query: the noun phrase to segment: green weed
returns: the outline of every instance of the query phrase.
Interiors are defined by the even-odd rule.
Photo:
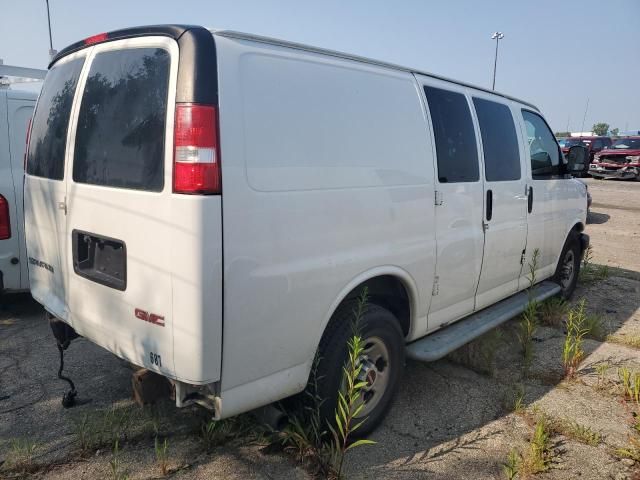
[[[536,422],[535,429],[529,444],[529,447],[524,456],[521,463],[521,473],[525,476],[539,473],[547,470],[550,460],[551,455],[550,448],[550,443],[547,419],[543,416]]]
[[[122,462],[120,457],[119,440],[116,440],[113,447],[112,458],[109,463],[110,467],[111,476],[112,480],[128,480],[128,476],[122,467]]]
[[[536,274],[539,257],[539,250],[535,249],[531,260],[528,264],[529,271],[527,278],[529,283],[528,292],[529,300],[521,317],[519,325],[519,330],[517,334],[523,355],[525,371],[528,371],[533,359],[533,337],[538,325],[538,312],[539,304],[534,297],[534,287],[537,281]]]
[[[569,309],[567,302],[563,299],[559,297],[551,297],[540,304],[540,320],[543,325],[555,328],[561,327],[563,320]]]
[[[595,367],[598,379],[598,387],[600,388],[604,386],[606,382],[606,376],[610,366],[608,362],[604,362],[597,364],[596,367]]]
[[[617,335],[607,335],[605,340],[608,342],[614,343],[640,349],[640,336],[626,335],[621,335],[615,334]]]
[[[625,399],[633,399],[632,375],[631,371],[626,367],[620,367],[617,372],[619,380],[620,380],[623,391],[623,395]]]
[[[354,312],[353,333],[348,342],[348,357],[342,369],[343,379],[343,387],[338,393],[337,405],[334,415],[334,424],[329,426],[330,433],[323,430],[320,415],[320,408],[322,401],[315,393],[317,389],[310,388],[306,391],[311,400],[306,408],[305,420],[292,415],[290,422],[282,437],[282,443],[285,450],[294,451],[302,459],[308,459],[328,478],[339,479],[343,478],[344,461],[347,453],[355,448],[376,443],[370,440],[362,439],[352,442],[351,438],[366,419],[357,418],[364,407],[362,400],[362,392],[367,383],[360,379],[362,368],[360,361],[365,346],[359,332],[359,323],[364,313],[367,302],[367,289],[364,289],[358,299],[358,303]],[[319,382],[313,371],[312,382]],[[313,363],[317,368],[317,361]]]
[[[603,280],[609,277],[609,267],[605,265],[600,265],[592,263],[593,252],[593,248],[590,244],[584,253],[582,261],[582,265],[580,271],[579,278],[580,282],[589,283]]]
[[[579,424],[577,422],[565,420],[557,420],[553,428],[559,433],[575,440],[581,443],[592,446],[597,446],[602,441],[602,437],[600,433],[594,431],[587,426]]]
[[[520,466],[522,462],[522,458],[515,448],[510,451],[506,461],[503,465],[503,471],[505,475],[508,480],[512,480],[516,478],[519,472]]]
[[[166,437],[162,443],[159,442],[157,435],[154,440],[154,445],[156,457],[157,462],[160,468],[162,475],[166,476],[168,472],[168,441]]]
[[[29,438],[24,438],[20,439],[11,440],[11,446],[7,461],[8,466],[11,470],[18,471],[22,473],[26,473],[31,472],[34,468],[33,457],[38,447],[35,441]]]
[[[584,323],[585,333],[586,336],[600,341],[604,340],[606,336],[606,330],[602,316],[595,313],[586,315]]]
[[[570,310],[567,319],[566,328],[567,330],[563,347],[562,358],[565,376],[569,378],[573,378],[581,361],[582,361],[585,355],[582,345],[586,330],[584,325],[586,316],[585,313],[585,300],[583,299],[577,306]]]

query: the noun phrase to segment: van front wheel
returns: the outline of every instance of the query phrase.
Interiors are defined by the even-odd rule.
[[[394,315],[384,308],[373,304],[367,304],[358,324],[358,332],[362,340],[363,350],[357,361],[362,369],[358,380],[367,383],[359,395],[364,407],[356,418],[355,423],[364,422],[352,435],[359,438],[371,432],[383,419],[395,394],[404,365],[404,336]],[[335,313],[324,335],[319,348],[319,359],[316,371],[316,385],[318,396],[321,400],[320,409],[321,418],[326,425],[334,425],[338,393],[345,385],[343,370],[348,357],[348,343],[354,334],[354,325],[357,302],[345,302]]]
[[[579,274],[581,259],[581,250],[579,238],[576,234],[571,233],[567,239],[561,254],[553,280],[561,286],[560,296],[566,300],[570,298],[576,286]]]

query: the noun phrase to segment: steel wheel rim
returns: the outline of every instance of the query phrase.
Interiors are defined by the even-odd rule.
[[[362,418],[367,416],[377,407],[388,388],[390,371],[389,358],[389,352],[387,347],[381,338],[377,337],[369,337],[364,340],[364,349],[358,360],[361,370],[357,380],[368,383],[362,390],[360,397],[363,407],[356,418]]]
[[[563,260],[561,274],[561,285],[564,290],[568,289],[572,283],[575,272],[574,264],[575,262],[575,258],[573,250],[569,249],[566,253]]]

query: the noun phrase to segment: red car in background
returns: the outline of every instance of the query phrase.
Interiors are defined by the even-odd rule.
[[[599,178],[615,178],[640,180],[640,136],[631,136],[616,140],[610,147],[597,153],[594,157],[589,169],[589,173],[592,177]]]
[[[581,137],[572,137],[566,138],[562,150],[564,154],[568,153],[570,147],[576,145],[583,145],[588,149],[590,160],[593,160],[595,154],[602,150],[610,147],[613,143],[610,137],[603,136],[585,136]]]
[[[611,138],[603,136],[584,136],[580,137],[570,137],[566,138],[562,147],[562,152],[566,155],[571,147],[577,145],[581,145],[587,148],[589,157],[588,158],[589,162],[585,163],[583,172],[578,176],[586,176],[589,172],[589,163],[592,162],[596,154],[604,149],[609,148],[612,144]]]

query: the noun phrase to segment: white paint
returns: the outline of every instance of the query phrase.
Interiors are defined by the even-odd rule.
[[[142,45],[162,45],[173,53],[166,142],[165,189],[159,193],[132,191],[27,178],[29,250],[64,265],[59,275],[47,276],[37,268],[33,292],[37,299],[91,340],[136,364],[152,368],[146,357],[150,349],[163,354],[162,374],[192,385],[214,383],[222,405],[222,417],[246,411],[300,391],[306,383],[313,358],[326,325],[342,300],[363,281],[383,274],[397,277],[406,288],[412,308],[408,342],[527,287],[519,258],[525,245],[528,255],[537,247],[541,252],[539,281],[553,274],[565,237],[575,224],[586,220],[585,188],[572,179],[531,180],[528,143],[520,112],[527,105],[484,91],[400,69],[269,42],[215,34],[218,65],[220,141],[223,196],[194,196],[171,194],[173,127],[177,48],[172,40],[153,37],[110,42],[83,51],[89,58],[80,80],[80,92],[93,56],[99,51]],[[520,181],[494,182],[437,183],[434,142],[423,85],[431,85],[464,93],[473,113],[472,95],[507,104],[516,123],[522,169]],[[71,231],[74,227],[127,241],[128,287],[123,293],[76,276],[69,262]],[[166,316],[164,329],[141,322],[132,315],[135,307]],[[487,233],[483,229],[485,191],[490,187],[494,193],[494,215]],[[77,97],[68,142],[66,178],[71,178]],[[535,186],[534,213],[527,214],[526,186]],[[66,196],[69,214],[66,218],[54,205]],[[482,153],[479,128],[473,112],[478,149]],[[437,295],[433,296],[435,276],[439,277]],[[443,204],[436,206],[436,189]]]

